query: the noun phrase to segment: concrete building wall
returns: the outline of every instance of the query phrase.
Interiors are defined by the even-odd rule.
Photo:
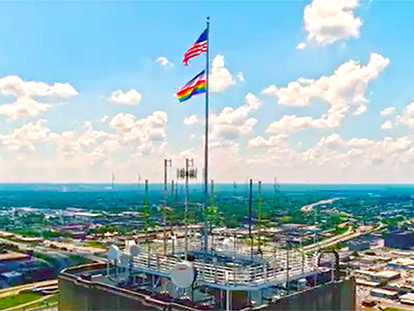
[[[341,311],[356,310],[356,288],[355,281],[353,278],[336,283],[332,283],[305,291],[285,298],[261,310],[294,310],[298,311],[307,310],[324,310]]]
[[[90,311],[107,310],[178,310],[195,311],[195,309],[172,303],[168,303],[153,299],[150,297],[139,293],[84,279],[69,273],[63,272],[59,278],[60,295],[59,300],[59,310],[63,311],[92,310]],[[325,310],[342,311],[355,310],[356,295],[355,284],[355,280],[352,278],[347,280],[329,284],[291,295],[271,304],[262,306],[258,309],[266,311],[279,310],[293,310],[297,311],[308,310]],[[243,310],[256,310],[248,308]]]
[[[401,249],[409,249],[414,246],[414,232],[412,231],[394,231],[392,232],[388,232],[385,237],[385,246],[388,247],[393,247]]]

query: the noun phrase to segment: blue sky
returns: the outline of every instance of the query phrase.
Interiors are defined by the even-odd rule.
[[[181,65],[183,53],[205,28],[205,16],[211,16],[210,60],[212,69],[211,102],[211,177],[219,182],[244,181],[247,176],[269,182],[278,177],[281,182],[353,182],[413,182],[414,165],[414,103],[414,66],[412,37],[414,32],[413,3],[408,1],[328,0],[305,1],[181,2],[172,1],[160,2],[0,2],[0,159],[1,182],[107,182],[112,170],[120,182],[135,182],[138,174],[155,182],[162,180],[162,165],[164,157],[173,158],[174,168],[183,165],[185,157],[195,158],[197,167],[202,167],[203,121],[204,99],[201,95],[179,105],[174,95],[175,90],[204,68],[205,55],[191,60],[188,68]],[[185,124],[183,120],[193,115],[194,124]],[[169,62],[156,62],[161,56]],[[30,84],[31,80],[45,84]]]

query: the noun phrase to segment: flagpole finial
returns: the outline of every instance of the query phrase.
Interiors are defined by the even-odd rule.
[[[210,16],[206,17],[206,21],[209,22],[210,21],[210,17],[208,17]]]

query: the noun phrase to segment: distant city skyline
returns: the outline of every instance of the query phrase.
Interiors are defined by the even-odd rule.
[[[112,171],[118,183],[135,183],[147,179],[152,183],[163,182],[163,158],[173,159],[170,179],[175,179],[176,169],[183,167],[185,157],[194,158],[201,184],[203,162],[204,98],[200,95],[180,104],[173,94],[204,68],[204,56],[190,60],[189,66],[181,65],[183,54],[204,30],[206,17],[211,16],[210,74],[211,136],[210,178],[219,183],[245,182],[248,177],[271,184],[277,176],[279,183],[414,183],[414,65],[412,36],[414,3],[409,1],[343,0],[310,0],[306,1],[243,2],[149,2],[0,2],[0,183],[83,183],[110,183]]]

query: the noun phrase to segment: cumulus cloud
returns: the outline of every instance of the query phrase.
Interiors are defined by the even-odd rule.
[[[274,136],[272,136],[268,139],[266,139],[261,136],[257,136],[256,138],[249,140],[249,144],[248,142],[249,147],[253,148],[260,147],[266,147],[279,146],[283,143],[284,145],[284,141],[288,136],[284,133]]]
[[[299,43],[296,47],[296,49],[302,50],[303,49],[307,46],[306,45],[303,41],[302,43]]]
[[[225,69],[225,63],[224,56],[218,55],[213,59],[211,66],[211,70],[209,80],[209,86],[212,92],[220,92],[225,90],[229,88],[235,84],[235,82],[232,75],[226,67]]]
[[[106,122],[108,120],[109,116],[106,115],[101,118],[100,119],[101,122]]]
[[[239,72],[237,75],[238,80],[241,82],[245,82],[244,76],[242,72]]]
[[[184,119],[183,122],[184,124],[188,125],[192,125],[198,123],[199,121],[196,116],[197,115],[191,115],[191,116]]]
[[[32,117],[36,116],[41,112],[48,110],[52,106],[49,104],[39,103],[33,99],[26,97],[19,97],[14,103],[10,104],[6,104],[0,105],[0,115],[4,115],[8,117],[8,119],[13,120],[28,117]]]
[[[254,126],[257,122],[256,118],[249,117],[250,113],[256,110],[260,107],[261,103],[259,99],[255,95],[248,93],[245,97],[245,104],[235,109],[231,107],[226,107],[217,115],[211,115],[211,137],[213,146],[229,146],[229,143],[233,143],[241,136],[251,132]]]
[[[331,128],[338,127],[346,114],[349,110],[349,105],[361,105],[357,110],[360,113],[364,112],[369,102],[365,96],[369,83],[376,78],[389,65],[389,60],[378,54],[372,54],[367,65],[361,66],[357,61],[350,61],[343,64],[336,69],[334,74],[328,77],[323,76],[318,79],[307,79],[301,78],[296,81],[288,83],[287,87],[278,88],[277,86],[271,85],[262,92],[268,94],[272,94],[276,96],[279,104],[300,107],[308,106],[313,101],[318,100],[327,103],[330,107],[327,112],[321,118],[315,119],[311,117],[298,117],[295,115],[287,115],[269,125],[267,131],[271,133],[300,130],[306,128]]]
[[[141,101],[142,97],[142,96],[139,92],[134,89],[130,89],[129,91],[125,92],[125,93],[120,90],[118,90],[112,93],[110,98],[109,99],[110,101],[115,103],[120,104],[132,105],[137,104]]]
[[[384,117],[387,116],[391,115],[395,113],[395,107],[388,107],[386,108],[380,112],[380,115]]]
[[[78,92],[68,83],[54,83],[53,85],[49,85],[43,82],[28,81],[23,81],[19,76],[7,76],[0,79],[0,93],[4,95],[9,95],[17,97],[14,103],[8,104],[4,104],[0,106],[0,114],[7,116],[9,120],[13,120],[37,116],[41,112],[48,110],[52,105],[38,102],[31,97],[36,96],[40,97],[55,96],[65,98],[72,96],[78,95]]]
[[[381,127],[381,129],[388,130],[388,129],[392,129],[393,127],[392,123],[389,121],[387,121],[383,123]]]
[[[366,112],[368,108],[367,107],[366,105],[362,105],[358,107],[354,113],[354,115],[360,115]]]
[[[307,41],[315,41],[316,43],[324,45],[333,43],[340,40],[345,40],[353,38],[358,38],[360,34],[360,28],[363,23],[361,19],[355,16],[353,10],[359,6],[359,0],[313,0],[312,3],[306,6],[304,12],[304,17],[305,29],[308,33]]]
[[[119,134],[119,140],[123,142],[130,142],[137,141],[141,143],[141,148],[147,151],[152,148],[154,142],[160,142],[164,141],[166,137],[165,126],[167,122],[167,114],[163,111],[156,111],[152,114],[142,119],[136,120],[136,117],[131,114],[120,113],[113,117],[109,124],[112,127],[116,129]]]
[[[166,67],[170,66],[174,66],[173,65],[166,57],[160,57],[156,59],[156,62],[161,64],[162,66],[166,66]]]
[[[0,90],[2,94],[7,95],[13,95],[17,97],[44,96],[51,96],[68,97],[78,95],[78,92],[68,83],[54,83],[53,85],[49,85],[43,82],[39,82],[31,81],[27,82],[22,80],[19,76],[7,76],[0,79]]]
[[[404,108],[402,114],[397,116],[396,119],[396,123],[399,124],[404,124],[410,127],[414,127],[414,102],[412,102]]]
[[[34,123],[29,123],[24,125],[20,128],[13,130],[12,134],[6,135],[0,135],[0,140],[2,145],[6,147],[10,151],[17,151],[21,150],[30,151],[35,151],[34,142],[39,141],[47,141],[50,133],[50,129],[45,126],[46,120],[42,119]]]

